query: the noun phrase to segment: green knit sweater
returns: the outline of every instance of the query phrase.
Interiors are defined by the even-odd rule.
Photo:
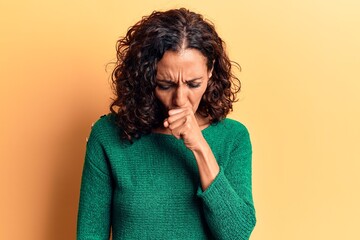
[[[82,177],[78,216],[77,239],[108,240],[111,232],[114,240],[125,239],[223,239],[231,240],[248,239],[256,223],[252,195],[251,172],[251,157],[252,153],[248,130],[240,123],[230,119],[226,119],[219,123],[211,125],[202,131],[203,135],[209,144],[220,167],[220,172],[212,183],[203,193],[201,189],[198,170],[195,159],[191,151],[186,148],[183,142],[170,135],[155,133],[145,135],[131,143],[120,139],[118,129],[114,123],[111,114],[100,118],[93,127],[88,141]]]

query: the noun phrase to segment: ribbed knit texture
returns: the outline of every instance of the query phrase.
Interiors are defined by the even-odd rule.
[[[240,123],[234,120],[226,119],[215,125],[211,125],[202,131],[216,158],[220,167],[220,172],[208,188],[203,192],[200,187],[199,175],[196,161],[191,151],[186,148],[183,142],[170,135],[154,133],[143,136],[132,144],[119,138],[118,128],[114,124],[111,114],[100,118],[93,127],[88,142],[82,177],[78,217],[77,240],[102,240],[109,239],[111,228],[114,240],[127,239],[223,239],[231,240],[242,239],[248,239],[255,225],[255,213],[253,205],[251,177],[251,144],[247,129]]]

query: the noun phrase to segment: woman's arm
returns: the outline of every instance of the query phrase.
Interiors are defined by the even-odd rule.
[[[83,169],[79,204],[77,228],[77,240],[108,240],[110,235],[111,219],[112,184],[110,170],[105,153],[103,150],[101,142],[98,140],[96,124],[92,130],[91,134],[87,143],[87,147],[84,165]]]
[[[195,116],[191,108],[177,108],[169,111],[169,117],[164,121],[164,126],[170,129],[171,133],[178,139],[183,139],[184,143],[193,153],[197,162],[200,178],[202,189],[205,190],[212,182],[218,174],[220,169],[211,149],[201,133],[201,129],[198,122],[201,122]],[[206,127],[208,124],[206,121]]]
[[[238,136],[234,136],[237,138],[234,146],[226,165],[220,167],[220,172],[208,188],[204,192],[200,187],[198,190],[198,195],[202,200],[205,217],[210,228],[216,239],[249,239],[251,233],[256,223],[255,211],[253,203],[252,192],[252,166],[251,159],[252,159],[251,144],[247,131]]]
[[[199,125],[197,123],[196,118],[190,109],[175,109],[169,111],[169,116],[165,121],[164,126],[169,128],[175,137],[183,139],[184,143],[193,153],[197,162],[200,177],[201,187],[198,192],[198,196],[202,199],[205,217],[210,228],[216,239],[249,239],[251,233],[256,223],[255,212],[252,199],[251,164],[252,152],[250,139],[247,130],[243,127],[237,136],[235,133],[231,154],[230,152],[226,166],[219,166],[210,147],[202,135]]]
[[[219,173],[220,172],[220,168],[217,162],[211,149],[205,139],[204,138],[200,141],[203,142],[198,146],[201,146],[197,149],[192,151],[196,160],[198,167],[201,185],[202,190],[205,191],[210,185],[214,180]]]

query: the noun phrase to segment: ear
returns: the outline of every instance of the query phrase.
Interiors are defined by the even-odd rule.
[[[212,76],[212,73],[214,68],[214,64],[215,60],[213,60],[212,67],[208,72],[208,74],[209,80]]]

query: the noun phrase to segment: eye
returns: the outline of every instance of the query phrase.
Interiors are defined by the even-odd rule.
[[[165,84],[157,84],[157,87],[161,90],[167,90],[171,88],[172,86],[173,85]]]
[[[189,88],[197,88],[201,86],[201,83],[188,82],[187,84]]]

